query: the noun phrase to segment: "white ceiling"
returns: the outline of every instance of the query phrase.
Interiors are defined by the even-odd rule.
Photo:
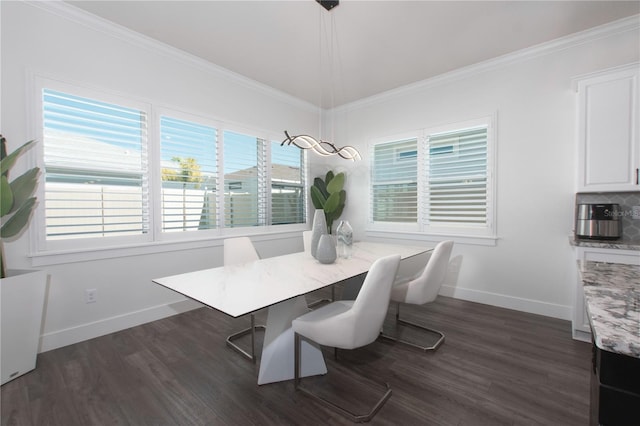
[[[328,12],[313,0],[261,1],[182,1],[72,1],[68,2],[91,13],[190,53],[232,71],[317,105],[337,106],[564,36],[619,19],[640,13],[640,1],[380,1],[342,0],[339,6]]]

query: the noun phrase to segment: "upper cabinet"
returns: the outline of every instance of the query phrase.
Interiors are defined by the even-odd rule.
[[[578,171],[577,192],[619,191],[640,191],[640,163],[639,112],[638,108],[639,88],[638,84],[640,63],[634,64],[584,76],[575,80],[578,94]]]

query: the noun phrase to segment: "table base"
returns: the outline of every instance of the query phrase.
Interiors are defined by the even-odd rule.
[[[309,311],[304,295],[294,298],[269,307],[264,341],[258,378],[258,385],[289,380],[294,379],[294,333],[291,327],[292,320]],[[327,374],[327,368],[319,345],[303,340],[301,351],[301,369],[302,377]]]

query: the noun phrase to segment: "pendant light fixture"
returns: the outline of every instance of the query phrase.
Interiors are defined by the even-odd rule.
[[[290,136],[288,132],[284,131],[286,138],[281,144],[282,145],[286,144],[289,145],[293,144],[302,149],[310,149],[315,153],[322,156],[338,155],[342,158],[354,161],[361,159],[359,152],[353,146],[346,146],[339,148],[332,143],[327,141],[320,140],[308,135],[302,135]]]
[[[353,146],[336,147],[334,143],[315,138],[309,135],[297,135],[293,136],[289,135],[288,131],[284,131],[286,139],[280,145],[294,145],[301,149],[308,149],[321,156],[328,156],[337,155],[342,158],[353,161],[362,159],[359,153]],[[315,0],[328,11],[339,5],[339,0]],[[333,55],[333,45],[330,52],[331,56]]]

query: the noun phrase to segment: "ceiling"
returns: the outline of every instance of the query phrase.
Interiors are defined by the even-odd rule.
[[[93,1],[67,1],[91,13],[182,50],[239,74],[324,108],[351,102],[593,27],[640,13],[640,1],[384,1],[342,0],[338,7],[328,12],[313,0],[268,1]]]

